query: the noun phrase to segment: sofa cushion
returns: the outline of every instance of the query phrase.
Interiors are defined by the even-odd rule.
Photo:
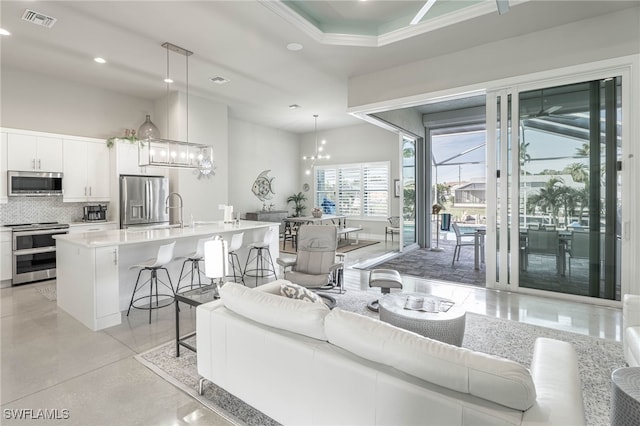
[[[329,342],[361,357],[390,366],[429,382],[457,391],[471,394],[508,407],[524,411],[533,405],[536,399],[535,386],[529,371],[523,366],[513,361],[477,352],[440,342],[355,313],[334,309],[325,319],[325,331]]]
[[[302,286],[290,282],[286,282],[280,285],[280,295],[293,299],[297,299],[309,302],[316,303],[323,303],[322,298],[313,292]]]
[[[627,363],[631,366],[637,366],[640,359],[640,326],[635,326],[631,327],[627,327],[624,331],[623,339],[625,342],[626,349],[629,353],[630,357],[626,356]]]
[[[322,340],[326,340],[324,329],[324,319],[329,310],[326,305],[319,303],[309,303],[305,301],[285,297],[267,292],[259,291],[234,283],[228,283],[220,289],[221,299],[226,308],[244,317],[269,326],[289,331]]]

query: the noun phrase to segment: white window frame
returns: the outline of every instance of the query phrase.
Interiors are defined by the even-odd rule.
[[[360,168],[360,178],[361,186],[359,190],[359,195],[360,205],[364,208],[365,202],[365,172],[366,168],[375,167],[385,167],[387,184],[386,190],[387,196],[386,210],[384,214],[376,215],[366,215],[362,207],[359,215],[345,215],[349,218],[363,220],[387,220],[391,206],[393,190],[390,174],[391,165],[389,161],[381,161],[377,162],[369,162],[315,166],[313,170],[314,187],[313,198],[315,204],[319,192],[330,192],[328,191],[319,191],[318,187],[317,170],[334,170],[336,174],[336,186],[333,192],[333,197],[336,202],[336,214],[340,215],[344,214],[340,210],[339,200],[340,176],[339,169],[347,169]]]

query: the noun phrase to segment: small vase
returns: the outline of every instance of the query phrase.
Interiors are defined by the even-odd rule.
[[[312,216],[315,218],[321,218],[323,213],[322,210],[318,208],[314,208],[312,212]]]

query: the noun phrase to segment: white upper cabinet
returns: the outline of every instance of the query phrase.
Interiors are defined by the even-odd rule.
[[[8,133],[7,138],[7,158],[8,170],[27,171],[62,172],[63,168],[62,139],[53,137],[42,136],[30,134]]]
[[[63,201],[68,202],[103,201],[109,201],[110,193],[109,179],[110,167],[110,157],[106,143],[80,139],[64,139],[63,146],[64,173],[63,182]]]
[[[117,153],[117,167],[119,175],[124,174],[143,175],[152,174],[150,175],[165,174],[163,173],[158,173],[158,168],[146,167],[141,167],[138,165],[139,161],[138,152],[138,146],[136,143],[132,143],[125,141],[119,141],[116,147]]]
[[[7,194],[7,143],[7,132],[0,132],[0,203],[5,203],[8,201]]]

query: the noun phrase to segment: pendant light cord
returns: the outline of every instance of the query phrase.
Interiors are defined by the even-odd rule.
[[[165,78],[166,86],[166,123],[165,128],[166,126],[166,131],[165,138],[169,140],[169,89],[170,85],[169,80],[170,82],[169,71],[169,60],[170,62],[169,53],[169,47],[167,43],[166,49],[167,59],[167,63],[166,80]]]

